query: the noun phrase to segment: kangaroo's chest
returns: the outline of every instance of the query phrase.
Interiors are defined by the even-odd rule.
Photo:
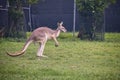
[[[53,39],[51,38],[56,37],[55,33],[47,33],[45,34],[48,40],[49,39]]]

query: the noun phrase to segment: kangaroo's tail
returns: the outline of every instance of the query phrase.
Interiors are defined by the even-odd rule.
[[[12,53],[7,52],[8,55],[14,57],[24,54],[24,53],[30,44],[30,43],[34,41],[32,40],[29,39],[29,41],[28,39],[24,46],[22,50],[18,52]]]

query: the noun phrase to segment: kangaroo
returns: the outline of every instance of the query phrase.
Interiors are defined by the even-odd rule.
[[[14,57],[24,54],[29,45],[33,42],[37,42],[41,45],[40,46],[38,49],[37,56],[40,57],[46,57],[48,56],[44,56],[43,53],[45,45],[47,41],[48,40],[52,39],[56,42],[55,43],[56,48],[59,44],[56,38],[58,37],[61,31],[64,32],[66,32],[67,31],[63,25],[62,27],[63,23],[64,22],[59,22],[61,23],[57,23],[58,28],[55,30],[51,29],[47,27],[40,27],[34,30],[29,38],[24,45],[24,46],[21,51],[15,53],[11,53],[7,52],[8,55]]]

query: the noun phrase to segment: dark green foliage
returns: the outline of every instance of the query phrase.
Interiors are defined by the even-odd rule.
[[[20,0],[8,0],[9,4],[8,11],[8,26],[6,28],[5,33],[5,37],[20,38],[26,38],[25,28],[24,23],[25,25],[24,20],[24,13],[22,7],[22,1]]]
[[[80,14],[83,18],[84,23],[83,23],[82,27],[87,31],[81,35],[85,35],[83,34],[87,33],[88,36],[89,34],[89,39],[92,40],[96,39],[97,36],[96,33],[101,33],[101,40],[104,40],[104,12],[105,8],[109,6],[110,4],[115,3],[116,0],[76,0],[78,10]],[[81,32],[79,32],[80,36],[81,34]]]
[[[4,33],[5,33],[4,37],[6,37],[19,38],[19,39],[22,38],[26,38],[26,34],[25,30],[26,32],[25,23],[25,16],[23,11],[22,4],[23,4],[23,0],[8,0],[9,4],[8,11],[8,26],[6,26],[6,29]],[[24,2],[25,2],[29,4],[33,4],[38,2],[38,0],[27,0],[25,1]]]
[[[93,15],[94,13],[98,13],[103,12],[105,8],[109,6],[111,3],[115,3],[117,1],[115,0],[76,0],[77,5],[78,9],[82,14],[82,15],[86,16],[90,16],[87,14]]]

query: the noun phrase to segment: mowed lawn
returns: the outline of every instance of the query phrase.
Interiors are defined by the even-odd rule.
[[[45,48],[44,53],[44,55],[48,56],[48,58],[43,58],[39,59],[36,57],[36,53],[39,46],[38,44],[31,44],[28,48],[24,55],[23,55],[16,57],[11,57],[7,55],[6,54],[6,50],[10,52],[13,52],[18,51],[23,47],[24,43],[24,41],[21,42],[13,41],[6,39],[0,39],[0,80],[120,80],[120,33],[106,33],[105,36],[105,41],[92,41],[76,39],[74,41],[72,38],[72,33],[63,33],[58,40],[60,45],[58,46],[60,47],[55,47],[53,41],[48,41]]]

